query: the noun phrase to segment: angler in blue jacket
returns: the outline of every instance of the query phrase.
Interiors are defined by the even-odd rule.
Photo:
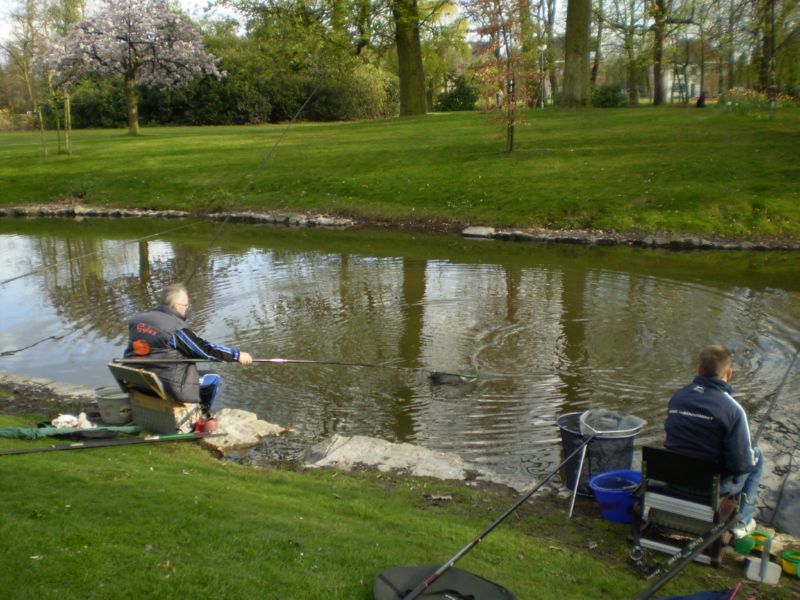
[[[168,393],[181,402],[202,403],[204,416],[208,416],[220,383],[220,377],[215,374],[206,374],[201,377],[196,365],[190,362],[167,362],[191,358],[240,363],[247,366],[253,362],[249,353],[207,341],[195,334],[188,326],[186,319],[189,303],[188,292],[180,283],[166,286],[162,294],[161,302],[154,310],[136,314],[129,321],[129,342],[124,355],[126,359],[146,358],[148,362],[138,365],[157,374]],[[149,361],[164,359],[164,364]]]
[[[744,409],[732,396],[733,389],[728,382],[733,374],[732,353],[723,346],[713,345],[702,350],[699,357],[698,374],[691,384],[677,391],[669,401],[667,418],[665,424],[666,437],[665,448],[684,454],[707,457],[720,463],[722,467],[721,493],[728,495],[742,494],[739,522],[733,531],[734,537],[742,537],[755,528],[754,512],[758,488],[763,468],[763,461],[760,450],[752,446],[747,416]]]

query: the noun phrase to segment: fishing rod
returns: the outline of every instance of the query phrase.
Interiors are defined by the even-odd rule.
[[[771,413],[777,402],[777,401],[781,394],[788,377],[800,353],[800,348],[798,348],[793,357],[791,362],[786,370],[764,417],[761,421],[758,429],[752,441],[752,445],[755,446],[759,439],[766,424],[770,419]]]
[[[538,484],[519,499],[489,526],[466,545],[433,573],[421,582],[413,589],[402,597],[402,600],[413,600],[419,596],[437,580],[445,572],[481,541],[546,483],[552,478],[575,456],[594,439],[597,433],[593,433],[587,438]]]
[[[252,363],[269,364],[310,364],[346,366],[411,371],[426,372],[433,383],[442,384],[459,384],[476,380],[478,376],[473,374],[457,373],[441,371],[434,371],[418,367],[411,367],[361,362],[354,362],[335,360],[314,360],[279,358],[254,358]],[[140,359],[113,359],[116,364],[142,364],[151,363],[170,364],[212,362],[221,362],[208,359],[165,359],[144,358]]]
[[[191,440],[195,440],[210,437],[224,436],[228,434],[222,433],[214,433],[192,432],[193,433],[177,434],[157,435],[140,438],[136,438],[120,440],[112,440],[88,442],[79,442],[67,444],[52,445],[44,447],[0,451],[0,455],[15,455],[61,451],[86,449],[104,447],[166,442],[173,442]]]

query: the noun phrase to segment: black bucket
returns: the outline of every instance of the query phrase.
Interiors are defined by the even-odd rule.
[[[578,495],[593,497],[594,493],[589,485],[589,480],[595,475],[611,471],[624,470],[631,470],[633,461],[635,437],[639,429],[621,438],[618,433],[613,437],[605,438],[599,433],[588,445],[577,491]],[[582,413],[575,412],[562,415],[557,418],[556,422],[560,429],[564,458],[572,453],[583,443],[585,438],[580,434],[580,418]],[[569,490],[574,490],[579,468],[581,453],[579,452],[565,464],[566,477],[561,477]]]

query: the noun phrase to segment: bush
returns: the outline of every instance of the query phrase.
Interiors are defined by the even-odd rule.
[[[80,83],[71,94],[71,105],[72,124],[73,128],[91,128],[96,127],[103,128],[122,127],[127,124],[127,105],[124,93],[124,86],[121,77],[89,76]]]
[[[445,92],[439,94],[435,104],[435,110],[443,112],[454,111],[473,111],[479,96],[479,92],[477,87],[473,86],[467,81],[466,77],[462,74],[451,80],[452,88]]]
[[[397,82],[390,74],[370,64],[357,62],[348,69],[341,72],[322,74],[316,86],[317,91],[304,116],[306,119],[323,121],[383,118],[396,115],[398,110]]]
[[[626,106],[627,102],[627,98],[620,84],[608,84],[592,88],[592,106],[602,108],[618,108]]]

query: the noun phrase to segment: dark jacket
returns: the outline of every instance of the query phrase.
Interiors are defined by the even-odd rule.
[[[237,361],[239,357],[239,350],[210,342],[199,337],[186,326],[186,320],[167,306],[160,305],[154,310],[134,315],[129,321],[129,342],[125,352],[125,358],[172,359],[196,358],[230,362]],[[199,392],[199,373],[194,363],[171,363],[155,364],[148,362],[130,366],[143,368],[158,374],[168,394],[181,401],[195,403],[200,401]]]
[[[666,438],[665,447],[676,452],[705,457],[719,461],[725,475],[735,475],[747,473],[754,469],[756,460],[751,443],[747,417],[743,408],[732,396],[733,388],[723,380],[713,377],[698,375],[691,384],[677,391],[669,401],[667,418],[665,424]]]

